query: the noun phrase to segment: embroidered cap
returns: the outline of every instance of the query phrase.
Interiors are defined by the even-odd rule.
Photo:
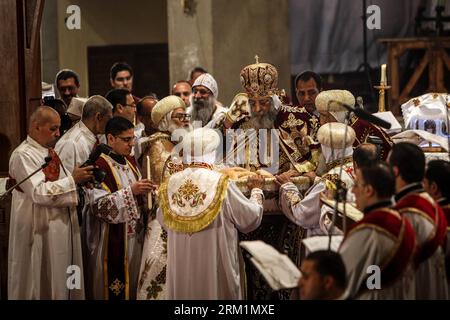
[[[200,75],[195,81],[192,87],[193,89],[197,86],[203,86],[209,89],[212,93],[215,98],[219,97],[218,96],[218,86],[216,81],[212,76],[211,74],[207,73]]]
[[[203,128],[198,128],[190,132],[184,137],[182,142],[183,158],[184,163],[201,162],[209,164],[213,164],[215,160],[216,155],[216,151],[220,144],[221,138],[217,131],[206,127],[201,127]]]
[[[355,131],[351,127],[341,123],[336,122],[333,122],[322,125],[319,129],[317,134],[317,138],[320,143],[330,148],[339,149],[344,149],[352,146],[356,138]],[[347,131],[345,135],[346,129]]]
[[[348,105],[353,108],[355,104],[355,98],[351,92],[347,90],[327,90],[319,93],[316,98],[315,103],[316,109],[320,112],[334,112],[347,111],[342,104]]]
[[[183,100],[179,97],[174,95],[171,95],[164,98],[157,102],[155,106],[153,107],[151,115],[152,122],[157,126],[158,126],[162,118],[168,113],[176,109],[181,108],[186,109],[186,106]]]

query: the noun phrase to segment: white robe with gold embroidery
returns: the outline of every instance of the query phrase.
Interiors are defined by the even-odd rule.
[[[77,195],[76,186],[73,178],[60,167],[60,173],[59,180],[52,182],[45,182],[45,174],[41,171],[23,183],[20,187],[24,192],[14,190],[12,197],[8,260],[8,299],[84,299],[83,271],[79,224],[75,208],[77,204]],[[9,163],[9,173],[16,181],[21,181],[44,163],[44,159],[48,154],[48,149],[40,145],[29,136],[13,153]],[[74,281],[75,289],[69,290],[67,286],[67,280],[74,272],[66,273],[70,265],[78,266],[81,272],[78,278],[80,286],[78,290],[76,281]]]
[[[88,269],[86,272],[86,289],[88,297],[95,299],[105,299],[104,288],[104,260],[107,249],[105,245],[105,240],[108,224],[127,223],[127,251],[129,282],[129,299],[136,299],[137,285],[142,252],[143,238],[143,228],[142,215],[136,199],[133,195],[131,189],[131,184],[136,181],[135,174],[128,163],[124,165],[118,163],[108,156],[102,156],[111,166],[120,188],[117,192],[110,193],[107,187],[102,183],[103,188],[96,188],[92,190],[86,190],[88,200],[91,207],[90,212],[93,214],[86,216],[88,247]]]
[[[331,169],[321,178],[316,178],[314,184],[306,192],[303,199],[297,187],[291,182],[283,184],[280,188],[279,204],[284,214],[293,222],[307,230],[307,237],[318,235],[324,235],[328,234],[327,213],[334,211],[322,203],[320,196],[328,190],[325,178],[335,182],[339,176],[341,165]],[[353,194],[350,189],[354,186],[354,179],[352,175],[353,167],[353,163],[348,163],[343,166],[341,178],[347,189],[347,201],[353,200]],[[336,229],[333,233],[341,234],[340,230]]]
[[[253,189],[250,200],[243,195],[234,182],[229,182],[226,190],[222,189],[221,174],[210,170],[199,168],[189,168],[175,174],[168,180],[167,189],[161,188],[167,192],[168,208],[159,208],[157,215],[159,220],[168,233],[167,290],[169,299],[242,299],[241,275],[239,261],[240,250],[238,246],[238,231],[246,233],[252,231],[258,227],[261,221],[263,213],[263,194],[261,189]],[[196,232],[181,232],[168,227],[167,213],[174,217],[169,223],[182,224],[186,228],[194,227],[183,222],[195,216],[207,216],[211,207],[218,203],[213,201],[217,194],[222,194],[224,190],[225,196],[214,219],[202,229]],[[192,224],[205,226],[205,220],[200,218]],[[170,209],[163,214],[163,210]]]

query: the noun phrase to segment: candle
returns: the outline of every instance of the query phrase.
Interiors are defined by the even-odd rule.
[[[386,83],[386,64],[382,64],[381,67],[381,75],[380,84],[385,85]]]
[[[151,174],[150,163],[150,159],[148,155],[146,156],[147,170],[147,178],[150,182],[151,180]],[[148,204],[148,208],[151,209],[152,207],[152,195],[150,191],[147,196]]]

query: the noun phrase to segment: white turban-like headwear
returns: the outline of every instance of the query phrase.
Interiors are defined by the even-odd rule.
[[[335,122],[331,122],[323,125],[319,128],[317,135],[317,139],[321,144],[321,148],[327,164],[337,159],[344,157],[350,157],[353,153],[353,144],[356,138],[355,131],[351,127],[346,125],[342,123]]]
[[[193,130],[183,137],[182,145],[183,153],[183,163],[191,163],[196,162],[201,163],[214,164],[216,157],[216,152],[221,142],[221,138],[217,131],[206,127],[202,127]]]
[[[217,99],[218,95],[218,86],[216,81],[212,76],[211,74],[207,73],[200,75],[195,81],[192,87],[193,88],[197,86],[203,86],[207,88],[212,92],[213,96]]]

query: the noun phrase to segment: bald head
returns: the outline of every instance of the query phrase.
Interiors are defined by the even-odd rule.
[[[33,112],[30,118],[29,132],[29,136],[35,140],[44,147],[49,148],[54,147],[60,135],[59,130],[61,124],[61,120],[59,115],[53,108],[46,106],[40,106]]]
[[[40,106],[33,112],[30,118],[30,124],[31,126],[34,122],[40,125],[44,124],[49,121],[56,117],[59,118],[59,115],[56,110],[50,107],[46,106]]]
[[[151,115],[153,108],[156,104],[158,100],[150,96],[149,96],[142,98],[137,105],[137,115],[140,121],[144,124],[146,132],[148,133],[152,133],[153,132],[155,127],[151,119]]]

